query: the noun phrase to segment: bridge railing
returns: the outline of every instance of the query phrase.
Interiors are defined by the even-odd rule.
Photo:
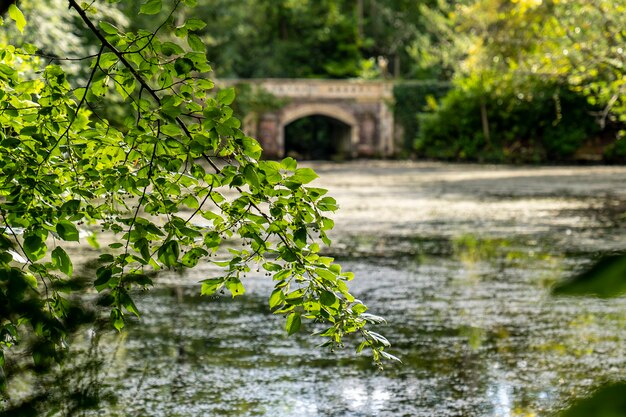
[[[364,99],[378,100],[383,99],[392,99],[394,82],[381,80],[340,80],[318,79],[225,79],[216,81],[218,85],[228,86],[243,83],[262,86],[265,90],[276,96],[281,97],[299,98]]]

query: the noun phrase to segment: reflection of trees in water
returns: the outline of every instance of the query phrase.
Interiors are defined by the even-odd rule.
[[[44,343],[27,328],[22,328],[22,338],[16,346],[6,353],[3,381],[7,383],[8,389],[1,394],[0,417],[62,416],[66,417],[91,415],[87,411],[101,410],[119,403],[122,395],[117,386],[107,383],[113,376],[117,363],[124,361],[126,355],[124,347],[126,332],[118,333],[112,329],[108,315],[102,306],[109,302],[106,291],[95,297],[87,289],[94,286],[92,280],[85,277],[94,277],[100,264],[98,258],[88,260],[64,284],[82,293],[81,297],[63,298],[66,312],[63,324],[70,334],[65,342],[66,350],[61,350],[49,343]],[[45,322],[41,322],[36,333],[52,331]]]
[[[102,384],[106,371],[107,357],[100,348],[101,337],[105,330],[110,328],[107,320],[100,323],[95,323],[89,328],[83,327],[77,329],[70,342],[71,349],[61,354],[68,355],[73,359],[62,364],[51,363],[32,365],[31,355],[37,355],[38,346],[26,346],[11,353],[6,362],[5,374],[11,388],[6,392],[0,413],[1,417],[52,415],[72,416],[83,415],[85,410],[98,409],[102,403],[115,402],[115,392]]]

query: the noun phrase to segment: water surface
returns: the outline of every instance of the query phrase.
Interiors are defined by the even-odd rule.
[[[602,382],[624,378],[626,301],[576,298],[555,299],[549,296],[549,286],[590,264],[602,252],[625,249],[626,169],[621,167],[517,167],[369,161],[344,164],[312,164],[321,177],[315,185],[329,188],[340,204],[331,253],[357,275],[352,290],[373,312],[387,318],[389,325],[376,329],[393,341],[392,353],[402,358],[402,364],[391,363],[379,372],[367,357],[354,356],[352,347],[334,353],[319,349],[310,325],[300,334],[288,338],[283,329],[284,318],[270,315],[266,300],[273,286],[264,276],[248,276],[244,297],[199,297],[197,281],[215,274],[213,268],[201,266],[183,275],[169,273],[158,279],[172,287],[138,295],[143,320],[119,337],[103,336],[99,349],[104,365],[98,376],[103,392],[118,398],[101,409],[97,415],[140,416],[491,416],[495,417],[548,415]]]

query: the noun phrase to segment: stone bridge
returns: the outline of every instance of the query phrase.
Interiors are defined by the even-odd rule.
[[[323,116],[339,121],[342,128],[333,129],[332,139],[338,152],[342,157],[351,158],[376,156],[381,157],[394,155],[393,114],[390,107],[393,103],[393,83],[386,81],[301,79],[251,79],[246,80],[229,81],[228,84],[247,83],[256,88],[260,87],[275,96],[284,99],[286,104],[278,109],[265,111],[258,114],[248,114],[243,123],[243,129],[246,134],[259,140],[264,149],[264,154],[269,157],[281,157],[286,156],[285,127],[296,120],[311,116]]]

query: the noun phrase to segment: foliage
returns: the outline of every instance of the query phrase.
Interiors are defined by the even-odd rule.
[[[601,107],[602,111],[597,115],[602,126],[611,121],[626,122],[626,106],[625,97],[626,81],[624,40],[626,36],[626,6],[622,1],[608,0],[592,0],[570,4],[559,1],[521,5],[514,11],[525,24],[514,26],[523,30],[515,32],[518,37],[524,36],[528,44],[518,62],[509,64],[514,71],[534,71],[545,76],[565,80],[572,90],[584,94],[592,105]],[[519,52],[519,46],[515,48]]]
[[[571,278],[559,283],[552,288],[552,294],[556,296],[590,296],[602,298],[622,297],[626,292],[626,256],[622,252],[603,256],[586,269]],[[587,397],[579,399],[558,415],[562,417],[594,416],[603,417],[621,417],[626,416],[626,405],[625,400],[626,382],[615,382],[602,385]]]
[[[222,0],[203,0],[198,7],[198,14],[213,23],[199,30],[198,34],[209,46],[208,56],[210,61],[215,63],[217,74],[221,77],[255,78],[264,77],[324,77],[337,78],[358,76],[362,58],[360,53],[356,27],[347,2],[334,0],[297,1],[283,0],[248,0],[244,1]]]
[[[418,154],[429,157],[457,160],[484,160],[522,162],[535,162],[543,160],[564,160],[570,158],[586,139],[596,134],[598,128],[593,117],[589,115],[589,109],[584,98],[557,85],[527,82],[524,90],[514,85],[506,91],[500,86],[499,90],[485,91],[483,80],[472,83],[468,82],[452,90],[441,102],[435,113],[420,115],[422,125],[416,146]],[[481,106],[484,106],[489,136],[487,139],[481,116]]]
[[[436,72],[430,68],[426,69],[422,62],[411,55],[411,48],[429,26],[429,21],[424,12],[428,6],[434,6],[438,1],[428,0],[418,2],[411,0],[362,0],[357,2],[357,10],[361,4],[362,13],[357,22],[362,41],[362,53],[365,58],[376,59],[384,67],[379,69],[382,76],[391,76],[395,78],[436,78]]]
[[[623,253],[612,253],[601,257],[597,260],[589,267],[573,277],[556,285],[552,291],[553,295],[560,296],[593,296],[603,298],[621,297],[626,291],[626,282],[623,280],[626,272],[626,255]]]
[[[234,86],[236,94],[237,100],[233,102],[232,106],[236,117],[243,119],[247,116],[253,114],[258,114],[270,111],[275,111],[283,107],[288,103],[288,99],[284,98],[280,98],[274,95],[261,86],[255,84],[243,82],[239,82]]]
[[[67,8],[67,0],[20,0],[19,7],[20,12],[28,16],[28,25],[25,30],[19,25],[6,25],[0,33],[0,44],[11,43],[15,45],[27,43],[36,43],[39,49],[38,54],[46,61],[52,61],[63,62],[64,71],[75,76],[79,75],[86,76],[86,65],[79,60],[74,59],[96,54],[98,49],[94,39],[75,16],[71,14],[58,12]],[[104,19],[114,22],[118,28],[125,29],[128,25],[129,19],[114,5],[102,1],[93,12],[95,19]]]
[[[588,126],[592,116],[602,131],[602,139],[615,140],[623,129],[626,113],[623,103],[626,76],[624,72],[625,54],[623,47],[626,23],[623,2],[612,0],[592,0],[587,2],[474,0],[454,3],[440,2],[439,8],[426,9],[422,14],[431,16],[434,39],[421,50],[419,56],[439,64],[441,68],[453,68],[457,92],[441,105],[439,115],[425,117],[425,124],[430,123],[429,137],[422,137],[417,147],[437,143],[437,149],[450,144],[453,149],[443,150],[443,157],[463,159],[488,147],[485,158],[508,159],[509,145],[518,143],[536,159],[562,159],[571,155],[586,140],[596,135],[596,130]],[[559,102],[556,120],[550,114],[553,107],[548,96],[556,89]],[[503,107],[516,113],[502,123],[493,114]],[[437,132],[435,128],[443,120],[455,120],[453,127],[442,125],[442,132]],[[576,95],[586,98],[587,106],[576,99]],[[533,106],[523,106],[532,96]],[[544,117],[537,119],[537,106]],[[529,125],[538,132],[525,132]],[[513,136],[504,141],[498,135]],[[430,150],[431,156],[436,156],[439,150]],[[489,114],[485,115],[485,106],[489,107]],[[494,129],[496,138],[490,139]],[[619,153],[609,149],[609,154]]]
[[[422,82],[406,82],[395,84],[393,89],[394,101],[394,119],[397,126],[401,127],[403,133],[405,149],[411,149],[420,129],[418,114],[433,111],[437,101],[447,93],[450,88],[450,83],[435,81],[424,81]]]
[[[226,290],[234,297],[244,294],[246,275],[259,266],[276,282],[268,303],[273,313],[285,316],[287,333],[297,332],[304,320],[327,323],[320,333],[330,347],[342,346],[344,334],[359,333],[363,340],[357,350],[371,349],[375,361],[393,357],[384,351],[388,340],[364,326],[383,320],[366,313],[367,307],[349,293],[346,283],[354,276],[320,253],[320,243],[331,244],[326,232],[334,225],[327,213],[337,209],[336,201],[321,189],[307,185],[318,176],[289,157],[281,162],[259,160],[261,149],[257,141],[243,134],[233,112],[234,88],[227,88],[214,93],[204,44],[195,35],[206,23],[193,18],[181,22],[173,16],[176,9],[193,5],[193,0],[178,1],[155,30],[123,31],[107,20],[97,21],[93,6],[85,9],[74,0],[69,0],[70,10],[99,43],[83,85],[73,86],[63,68],[55,64],[37,68],[36,48],[30,44],[1,46],[0,53],[0,252],[1,358],[14,344],[31,339],[34,365],[43,368],[63,359],[69,334],[80,324],[94,320],[94,315],[77,307],[78,296],[89,288],[98,293],[98,305],[108,308],[111,325],[120,331],[131,316],[141,316],[133,300],[133,291],[153,286],[151,275],[159,270],[192,268],[200,262],[211,262],[223,268],[223,275],[203,279],[201,293],[207,295]],[[74,275],[74,263],[66,249],[74,242],[98,246],[98,233],[112,234],[115,240],[102,250],[96,275],[86,285]],[[104,96],[119,96],[127,116],[120,127],[113,126],[98,112]],[[148,0],[141,5],[141,13],[151,17],[167,8],[160,0]],[[157,36],[165,28],[189,44],[189,49]],[[21,62],[27,62],[35,71],[19,71]]]
[[[626,282],[623,277],[626,276],[626,256],[623,254],[612,254],[601,258],[588,269],[569,280],[556,285],[553,289],[553,295],[592,295],[597,297],[608,298],[623,295],[626,291]]]
[[[626,138],[622,134],[617,140],[608,146],[604,150],[603,157],[604,161],[613,163],[614,162],[622,162],[626,160]]]
[[[425,22],[418,3],[410,0],[300,0],[199,0],[195,13],[211,23],[196,33],[209,47],[208,56],[220,78],[298,77],[345,78],[355,77],[366,78],[391,76],[398,77],[411,77],[424,74],[409,54],[407,47],[419,33],[423,32]],[[131,26],[144,27],[152,22],[142,17],[135,18],[141,4],[136,0],[129,0],[120,5],[125,15],[132,18]],[[435,2],[430,0],[420,4],[430,4]]]
[[[559,417],[583,417],[587,416],[604,417],[622,417],[626,416],[626,383],[622,382],[605,384],[595,391],[590,397],[579,399],[564,411],[559,413]]]
[[[456,18],[458,15],[457,11],[468,1],[459,1],[439,0],[430,5],[423,3],[419,4],[420,13],[423,24],[423,29],[417,33],[413,41],[407,44],[407,52],[417,67],[417,74],[423,74],[424,78],[433,78],[443,80],[451,80],[459,68],[459,65],[472,47],[472,34],[458,29],[459,22]]]

